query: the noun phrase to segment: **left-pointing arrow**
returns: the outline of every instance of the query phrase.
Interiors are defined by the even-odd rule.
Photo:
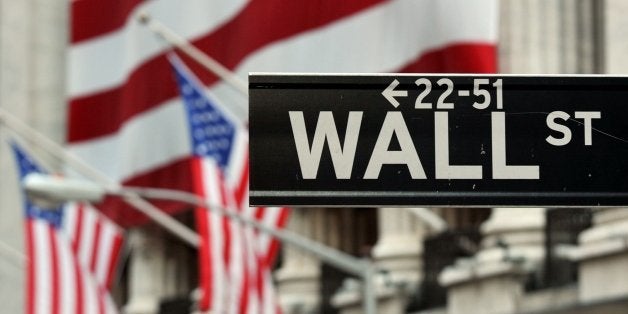
[[[395,90],[395,88],[399,85],[399,81],[395,79],[382,93],[383,96],[396,108],[401,104],[394,98],[397,97],[407,97],[408,93],[404,90]]]

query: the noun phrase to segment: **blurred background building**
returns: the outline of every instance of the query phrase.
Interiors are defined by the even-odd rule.
[[[294,208],[287,228],[310,238],[353,255],[371,258],[382,270],[376,277],[378,306],[382,313],[628,313],[628,210],[620,208],[429,208],[446,223],[446,228],[433,228],[412,208]],[[499,73],[624,74],[628,72],[628,2],[620,0],[499,0],[497,55]],[[69,2],[61,0],[0,0],[0,106],[59,143],[65,143],[68,88],[66,83],[70,17]],[[127,250],[114,291],[116,301],[129,313],[179,313],[188,308],[198,286],[196,252],[151,222],[128,231]],[[303,252],[289,247],[283,247],[274,276],[284,313],[360,313],[361,295],[359,281]],[[24,312],[25,294],[22,201],[12,154],[6,141],[10,134],[0,128],[0,302],[3,314]],[[181,212],[175,218],[191,226],[193,217],[189,212]],[[61,172],[64,166],[57,160],[48,159],[47,164]]]

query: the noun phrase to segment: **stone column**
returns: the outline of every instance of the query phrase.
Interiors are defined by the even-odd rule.
[[[404,208],[378,208],[378,216],[379,238],[372,252],[372,257],[378,269],[382,271],[376,278],[376,283],[378,310],[383,313],[403,313],[407,303],[408,296],[416,292],[423,277],[422,266],[423,240],[429,231],[421,220],[409,210]],[[340,309],[342,314],[360,313],[362,304],[361,284],[354,279],[349,279],[338,293],[334,296],[333,301],[334,306]]]
[[[579,238],[579,246],[574,255],[579,262],[579,299],[584,302],[610,298],[628,293],[628,279],[626,275],[625,266],[628,262],[628,208],[605,208],[595,210],[593,220],[593,227],[582,232]],[[628,43],[625,39],[628,34],[628,20],[626,16],[628,9],[628,2],[619,0],[608,0],[603,2],[599,1],[596,7],[597,18],[603,22],[602,27],[598,29],[598,42],[597,51],[602,53],[604,72],[609,74],[624,73],[628,70],[628,60],[625,56],[628,52]]]
[[[0,125],[0,180],[0,212],[0,239],[2,247],[0,253],[0,302],[3,306],[3,311],[14,313],[24,313],[26,301],[25,293],[26,279],[26,266],[20,254],[25,254],[23,204],[18,171],[13,153],[8,143],[12,140],[11,136],[4,127]],[[32,18],[25,18],[32,9],[33,4],[28,1],[19,1],[1,0],[0,5],[0,107],[18,117],[27,121],[32,120],[31,96],[29,92],[29,82],[31,81],[32,63],[30,59],[32,46],[31,30]],[[6,246],[12,251],[19,251],[15,258],[5,257]]]
[[[604,57],[604,72],[610,74],[624,74],[628,72],[628,58],[626,58],[628,51],[628,41],[626,41],[628,34],[628,20],[626,17],[628,10],[628,2],[620,0],[607,0],[599,4],[598,12],[604,23],[599,35],[597,36],[603,41],[599,46],[599,50],[602,50]]]
[[[579,246],[574,255],[579,262],[579,298],[583,303],[628,294],[628,276],[626,270],[628,263],[628,208],[605,208],[595,210],[593,218],[593,226],[579,234]],[[598,33],[600,40],[597,49],[603,54],[604,72],[611,74],[622,74],[628,72],[628,41],[625,40],[628,35],[628,19],[626,15],[628,11],[628,2],[620,0],[597,1],[596,11],[603,24]]]
[[[403,208],[378,208],[379,237],[378,241],[374,248],[372,254],[377,266],[386,272],[388,277],[391,281],[404,284],[412,288],[416,288],[423,276],[422,271],[422,263],[423,241],[428,232],[424,224],[411,212]]]
[[[441,274],[439,280],[448,290],[448,302],[447,313],[453,314],[464,313],[515,313],[520,307],[520,300],[523,293],[524,276],[536,270],[541,265],[544,255],[544,238],[545,210],[541,208],[494,208],[490,217],[481,227],[484,238],[482,244],[482,250],[472,258],[458,261],[455,265],[447,267]]]
[[[0,0],[0,107],[9,112],[59,143],[63,142],[65,131],[66,98],[65,91],[65,67],[68,27],[68,2],[56,0],[40,0],[22,1]],[[9,141],[15,139],[4,128],[0,126],[0,209],[0,270],[0,301],[3,313],[24,313],[25,297],[25,265],[19,256],[24,252],[23,210],[22,195],[18,182],[16,165]],[[51,158],[40,159],[37,155],[39,161],[47,166],[52,166],[52,170],[59,170],[59,164]]]
[[[579,261],[579,300],[584,303],[628,295],[628,272],[625,271],[628,264],[628,208],[605,208],[594,210],[593,227],[582,232],[579,237],[579,246],[575,252],[575,259]]]
[[[483,235],[482,245],[482,249],[476,256],[479,262],[488,262],[500,260],[514,260],[519,261],[525,265],[526,269],[533,270],[537,268],[542,262],[545,256],[544,247],[545,236],[544,232],[546,216],[544,208],[493,208],[491,215],[487,221],[481,227],[481,231]]]
[[[162,295],[162,288],[166,273],[165,270],[165,250],[162,231],[153,226],[131,229],[128,234],[129,242],[131,249],[129,276],[129,301],[125,306],[125,313],[132,314],[154,314],[158,312],[160,298]]]
[[[601,1],[591,0],[578,1],[568,0],[556,0],[552,1],[536,0],[505,0],[500,3],[499,72],[507,73],[600,73],[603,55],[600,46],[598,7]],[[622,28],[613,28],[619,30]]]
[[[320,289],[319,279],[320,273],[320,261],[315,257],[304,252],[289,246],[283,246],[283,266],[274,274],[278,287],[278,292],[280,303],[284,313],[288,314],[305,313],[315,313],[318,309],[320,301],[320,297],[319,293]],[[313,239],[320,239],[322,234],[321,226],[322,228],[324,209],[306,208],[294,208],[291,213],[290,219],[288,225],[288,229]]]

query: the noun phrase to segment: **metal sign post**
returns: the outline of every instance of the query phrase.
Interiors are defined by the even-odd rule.
[[[628,204],[628,163],[624,161],[628,153],[628,77],[582,76],[431,75],[403,74],[368,75],[306,75],[253,74],[249,77],[250,115],[250,203],[254,205],[343,206],[566,206],[619,206]]]

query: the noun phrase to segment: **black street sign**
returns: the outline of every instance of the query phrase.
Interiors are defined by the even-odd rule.
[[[611,206],[628,205],[628,77],[584,76],[428,75],[411,74],[361,75],[291,75],[253,74],[249,77],[250,91],[250,205],[373,206]]]

